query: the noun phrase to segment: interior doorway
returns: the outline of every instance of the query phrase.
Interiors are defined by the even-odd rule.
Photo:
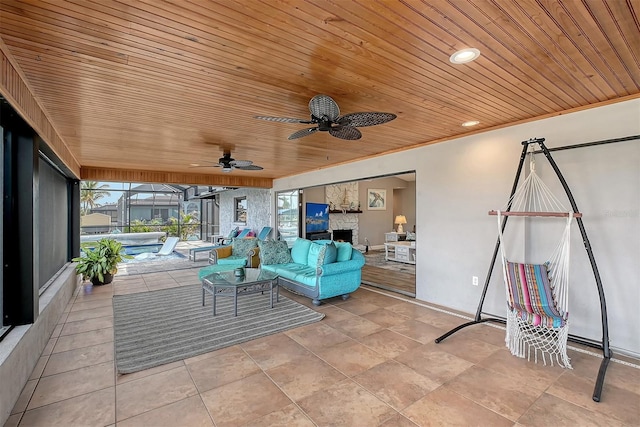
[[[345,240],[345,235],[351,241],[355,249],[360,250],[365,256],[365,265],[362,271],[362,283],[415,298],[416,290],[416,255],[419,245],[417,240],[419,225],[416,216],[416,175],[414,171],[409,171],[392,175],[382,176],[353,181],[306,188],[300,191],[299,198],[303,218],[306,204],[323,203],[329,205],[329,230],[333,240]],[[300,229],[299,236],[304,237],[304,230]]]

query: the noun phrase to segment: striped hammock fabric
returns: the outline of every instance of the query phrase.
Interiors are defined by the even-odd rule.
[[[519,318],[533,325],[554,328],[564,327],[567,319],[567,313],[560,313],[553,295],[546,264],[530,264],[516,263],[507,261],[505,266],[510,308],[516,311]]]

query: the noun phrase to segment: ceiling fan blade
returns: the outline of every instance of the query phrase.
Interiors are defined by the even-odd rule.
[[[228,163],[234,167],[244,167],[249,166],[254,162],[247,160],[234,160]]]
[[[320,119],[327,117],[330,121],[334,121],[339,117],[340,113],[339,107],[335,101],[330,97],[326,95],[316,95],[310,100],[309,105],[309,109],[312,115]]]
[[[318,127],[312,127],[314,128],[309,128],[297,131],[292,134],[287,138],[290,140],[297,139],[306,136],[310,135],[318,131]]]
[[[361,132],[357,128],[350,126],[340,126],[338,127],[334,127],[329,130],[329,133],[333,136],[341,139],[350,140],[356,140],[361,138],[362,136]]]
[[[254,118],[269,121],[279,122],[286,123],[298,123],[309,124],[313,123],[312,121],[294,118],[281,117],[263,116],[254,116]]]
[[[251,164],[250,165],[244,166],[235,166],[236,169],[243,170],[263,170],[263,167]]]
[[[397,116],[391,113],[373,112],[359,112],[357,113],[349,113],[338,119],[337,123],[344,126],[362,127],[382,124],[394,120]]]

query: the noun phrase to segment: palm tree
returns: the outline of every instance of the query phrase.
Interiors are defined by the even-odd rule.
[[[82,206],[82,215],[89,213],[89,209],[94,208],[97,204],[96,202],[100,199],[111,195],[109,192],[104,189],[109,188],[109,184],[103,184],[98,186],[98,182],[94,181],[82,181],[81,186],[81,190],[80,199]]]

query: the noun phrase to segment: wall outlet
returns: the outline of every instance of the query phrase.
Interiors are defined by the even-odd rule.
[[[472,285],[474,286],[478,286],[478,277],[476,276],[472,276]]]

